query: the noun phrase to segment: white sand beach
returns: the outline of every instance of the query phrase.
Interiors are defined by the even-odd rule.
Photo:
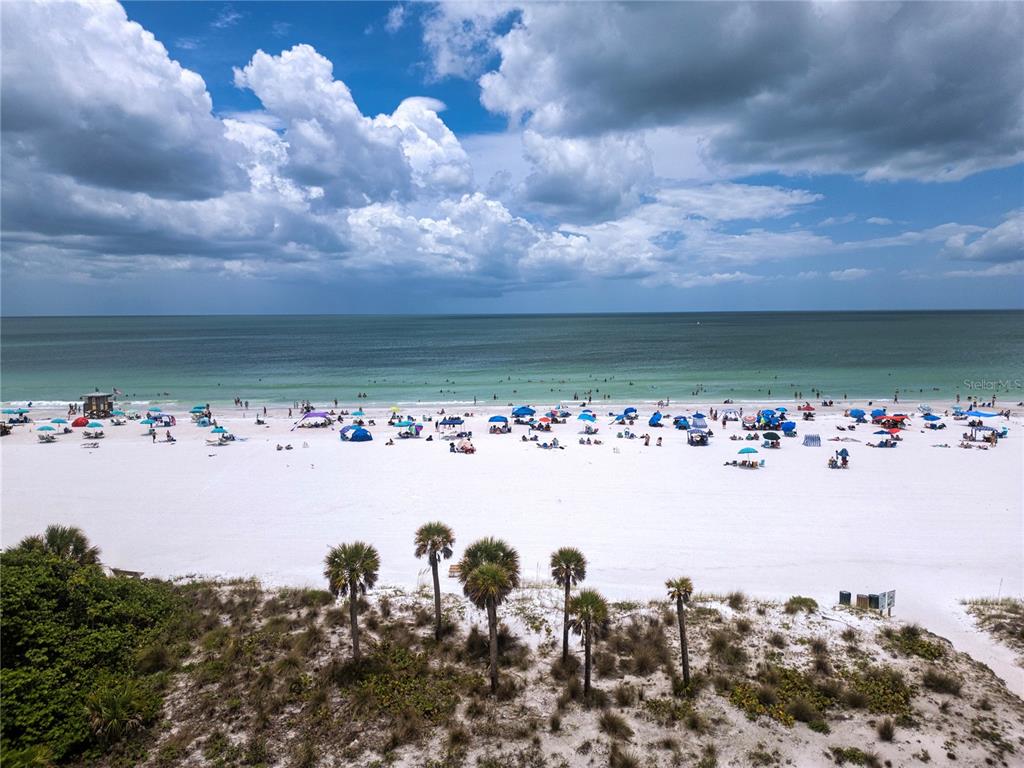
[[[256,576],[269,585],[322,585],[322,560],[329,546],[356,538],[374,543],[382,554],[381,584],[416,585],[430,576],[413,554],[412,531],[426,520],[442,519],[455,529],[459,547],[485,534],[503,537],[520,550],[525,579],[544,580],[549,553],[561,544],[580,547],[590,562],[588,582],[615,599],[661,597],[665,578],[687,573],[701,592],[741,589],[751,596],[776,599],[803,593],[831,606],[842,589],[855,594],[896,590],[895,618],[920,622],[994,670],[1017,695],[1024,695],[1024,674],[1010,651],[976,630],[958,603],[962,598],[1024,593],[1024,419],[1017,408],[1012,417],[988,420],[1010,434],[989,450],[958,448],[963,425],[947,417],[948,429],[931,432],[917,415],[897,449],[871,449],[873,426],[841,433],[842,408],[818,409],[816,422],[799,422],[799,432],[821,434],[821,448],[803,447],[801,437],[784,439],[780,451],[730,439],[741,427],[716,425],[710,447],[688,447],[684,431],[645,426],[652,406],[643,406],[634,432],[652,434],[652,443],[618,438],[606,415],[597,418],[603,445],[578,445],[582,423],[573,418],[552,428],[565,450],[543,450],[520,439],[528,428],[516,425],[511,435],[488,435],[487,417],[510,409],[474,409],[463,428],[472,430],[475,455],[451,454],[447,440],[426,441],[434,426],[427,423],[421,438],[385,443],[398,429],[385,426],[388,409],[366,408],[374,441],[342,444],[336,428],[294,430],[285,411],[270,410],[265,427],[254,425],[254,413],[221,408],[213,415],[239,439],[224,447],[208,447],[209,428],[196,427],[177,410],[176,443],[151,442],[138,422],[109,428],[96,449],[86,449],[79,431],[42,446],[31,424],[0,441],[3,547],[52,523],[78,525],[102,548],[105,563],[158,576]],[[755,471],[722,466],[747,445],[758,447],[766,466]],[[825,461],[842,446],[852,454],[849,470],[829,470]],[[32,411],[37,424],[64,413]],[[594,410],[604,415],[615,407],[600,403]],[[416,407],[413,418],[435,412]],[[829,442],[839,435],[861,442]],[[913,414],[915,403],[898,406]]]

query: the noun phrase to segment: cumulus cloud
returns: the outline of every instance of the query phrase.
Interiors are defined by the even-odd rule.
[[[424,192],[457,193],[469,190],[474,177],[468,155],[454,134],[438,115],[445,110],[445,104],[435,99],[420,97],[406,98],[391,115],[380,115],[374,121],[375,125],[396,127],[401,133],[401,147],[413,174],[413,180]]]
[[[1010,165],[1024,160],[1024,70],[1006,62],[1020,62],[1020,41],[1024,35],[1024,6],[1014,3],[809,4],[648,3],[558,4],[521,4],[515,24],[509,25],[510,8],[459,4],[441,5],[425,26],[425,39],[439,74],[474,76],[490,57],[498,56],[498,65],[479,78],[485,107],[548,135],[598,134],[654,126],[692,126],[705,131],[709,159],[733,169],[855,173],[870,179],[954,180],[985,169]]]
[[[239,186],[245,176],[237,166],[238,154],[226,138],[223,124],[212,115],[212,102],[201,77],[170,59],[164,46],[137,23],[131,22],[118,4],[20,3],[6,7],[2,16],[2,73],[3,151],[6,163],[19,159],[41,172],[60,173],[97,187],[135,191],[168,198],[187,199],[211,197]]]
[[[844,282],[860,280],[871,274],[873,270],[862,268],[848,268],[840,270],[836,270],[829,272],[829,276],[832,280]]]
[[[1007,214],[1003,221],[996,226],[973,237],[967,232],[959,232],[947,239],[944,250],[945,254],[954,258],[976,261],[995,262],[1015,262],[1024,261],[1024,209],[1018,209]]]

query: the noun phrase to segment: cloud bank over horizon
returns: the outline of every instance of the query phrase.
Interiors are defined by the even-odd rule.
[[[206,285],[178,307],[252,310],[278,287],[275,310],[372,311],[397,284],[434,310],[440,297],[534,309],[538,285],[551,302],[587,290],[640,304],[645,293],[674,291],[682,309],[697,290],[728,308],[752,296],[777,293],[788,281],[819,284],[825,297],[860,295],[896,278],[936,299],[931,284],[1000,285],[999,303],[1020,305],[1024,271],[1024,202],[1019,195],[1024,149],[1024,65],[1018,42],[1024,37],[1024,6],[1016,4],[735,4],[588,4],[459,4],[381,6],[375,33],[386,40],[417,34],[423,90],[404,94],[390,113],[367,114],[331,59],[310,42],[291,42],[275,51],[256,46],[230,69],[239,104],[218,104],[204,76],[176,61],[163,42],[112,2],[20,3],[6,8],[2,20],[2,212],[4,312],[45,312],[43,284],[85,311],[134,311],[146,286],[160,280],[177,289],[199,279]],[[842,204],[886,199],[894,187],[955,200],[955,192],[1007,174],[971,217],[947,202],[907,222],[898,199],[855,214],[839,212]],[[479,113],[506,120],[507,131],[454,132],[445,118],[450,107],[429,92],[443,80],[478,88]],[[209,23],[218,34],[244,35],[245,17],[228,7]],[[273,36],[293,34],[286,19],[273,22]]]

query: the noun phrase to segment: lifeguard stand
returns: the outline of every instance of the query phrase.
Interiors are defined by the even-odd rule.
[[[99,392],[82,395],[83,407],[83,412],[86,417],[91,419],[108,418],[113,410],[113,401],[114,395],[110,393],[100,393]]]

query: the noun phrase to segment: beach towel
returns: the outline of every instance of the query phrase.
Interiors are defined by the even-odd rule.
[[[806,447],[821,447],[821,440],[820,435],[816,434],[806,434],[804,436],[803,445]]]

